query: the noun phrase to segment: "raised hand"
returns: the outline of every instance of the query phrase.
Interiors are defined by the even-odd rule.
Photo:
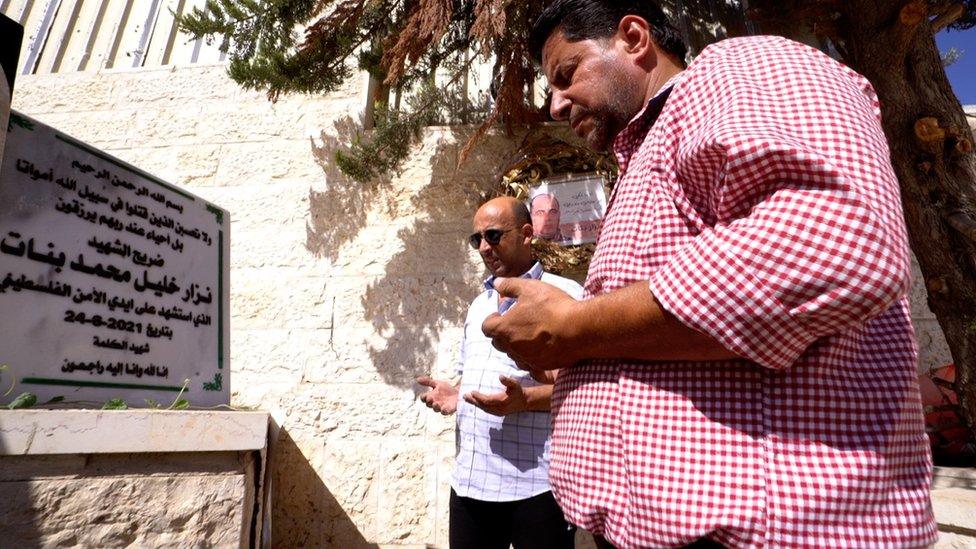
[[[520,279],[497,279],[494,287],[503,296],[517,299],[517,303],[503,315],[493,314],[484,321],[482,328],[485,335],[491,338],[494,346],[507,354],[522,368],[528,370],[548,370],[571,366],[577,360],[571,341],[567,338],[568,329],[572,327],[572,308],[579,303],[563,291],[553,286],[539,281]]]
[[[514,413],[528,410],[528,402],[526,393],[522,386],[513,378],[506,376],[500,376],[499,379],[506,389],[502,392],[489,395],[476,391],[464,395],[464,400],[492,415],[503,416]]]
[[[420,400],[431,409],[444,415],[451,415],[457,410],[458,388],[446,381],[440,380],[435,380],[427,376],[421,376],[416,378],[416,382],[421,385],[430,389],[420,395]]]

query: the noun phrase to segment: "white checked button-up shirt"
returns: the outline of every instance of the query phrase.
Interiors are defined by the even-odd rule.
[[[551,490],[548,477],[550,450],[551,416],[548,412],[521,412],[502,417],[489,414],[458,397],[457,420],[458,449],[451,485],[459,496],[485,501],[499,502],[526,499]],[[458,369],[461,375],[460,396],[476,390],[489,395],[503,391],[504,387],[499,380],[500,375],[512,377],[524,387],[539,386],[526,371],[520,370],[508,356],[493,347],[490,339],[483,334],[481,326],[489,315],[498,311],[498,293],[492,289],[493,276],[485,282],[486,290],[471,303],[465,323],[461,359]],[[542,271],[542,266],[537,263],[521,277],[539,279],[561,289],[576,299],[580,299],[583,289],[574,281]]]
[[[875,92],[864,78],[814,49],[775,36],[725,40],[706,48],[690,68],[673,80],[670,95],[662,94],[617,137],[613,146],[621,168],[585,285],[589,297],[645,280],[663,307],[687,325],[714,338],[746,360],[703,362],[590,361],[561,371],[554,390],[551,477],[554,494],[570,522],[604,536],[617,547],[679,547],[705,535],[730,547],[921,547],[937,538],[928,492],[931,467],[917,384],[916,347],[907,301],[908,251],[898,183],[892,171]]]

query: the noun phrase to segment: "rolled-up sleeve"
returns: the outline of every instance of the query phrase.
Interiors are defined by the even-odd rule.
[[[894,205],[866,197],[866,189],[894,185],[892,174],[880,174],[882,181],[858,182],[822,156],[797,143],[760,141],[740,136],[734,141],[712,140],[710,155],[718,147],[726,157],[724,177],[708,192],[714,223],[703,227],[699,234],[651,277],[650,290],[663,307],[687,325],[710,336],[735,353],[767,368],[782,369],[794,363],[815,339],[852,329],[885,310],[908,290],[907,250],[899,212],[886,211]]]

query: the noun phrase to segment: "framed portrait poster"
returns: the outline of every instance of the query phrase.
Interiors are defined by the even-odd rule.
[[[585,244],[595,242],[600,229],[607,206],[606,179],[601,173],[576,173],[550,177],[530,189],[526,205],[529,209],[536,237],[564,246]]]

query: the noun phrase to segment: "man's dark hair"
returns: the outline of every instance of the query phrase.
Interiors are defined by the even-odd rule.
[[[680,34],[670,23],[658,4],[650,0],[556,0],[547,6],[533,24],[529,38],[529,51],[536,63],[541,63],[542,49],[549,37],[558,29],[569,42],[608,38],[616,32],[620,21],[625,15],[636,15],[645,19],[650,26],[653,38],[663,50],[675,56],[682,64],[688,49]]]

